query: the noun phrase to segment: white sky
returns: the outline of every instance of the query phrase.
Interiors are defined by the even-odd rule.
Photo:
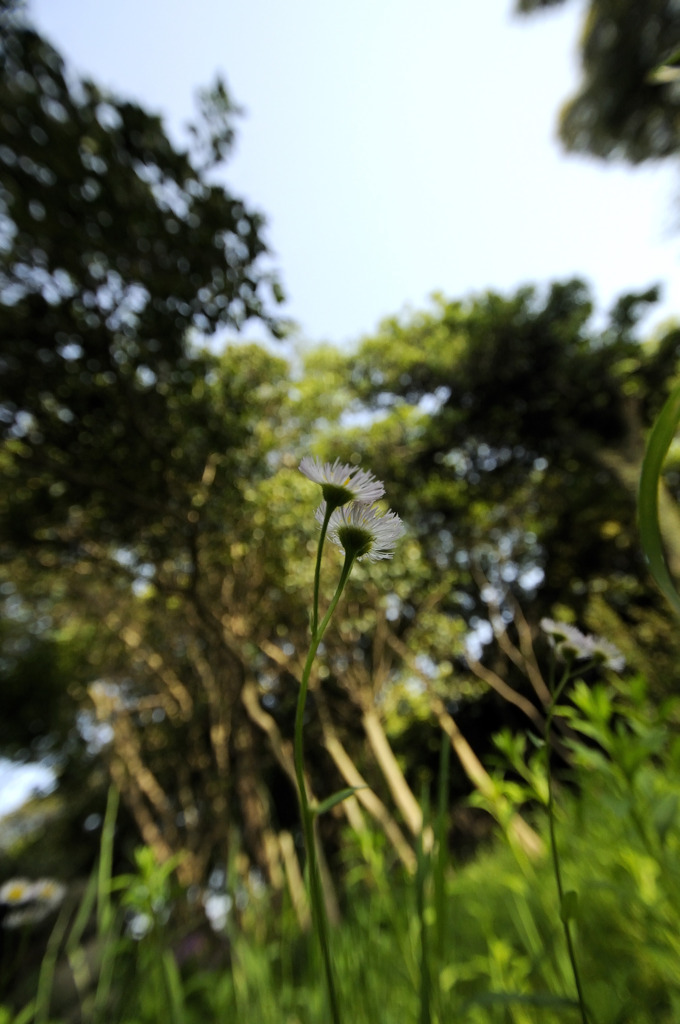
[[[49,792],[54,787],[54,774],[50,769],[39,764],[18,765],[5,758],[0,758],[0,816],[10,813],[20,808],[23,803],[37,793]]]
[[[193,112],[193,94],[221,71],[235,100],[244,107],[236,155],[224,170],[225,182],[267,214],[269,237],[289,300],[284,312],[296,320],[308,340],[342,343],[373,331],[381,317],[424,305],[433,290],[457,298],[489,288],[507,292],[522,284],[581,274],[592,282],[598,302],[606,308],[621,291],[665,283],[666,316],[680,310],[680,237],[670,231],[676,185],[672,168],[634,170],[563,155],[556,140],[556,114],[577,81],[576,50],[583,0],[530,19],[513,18],[511,0],[286,0],[28,0],[28,9],[38,27],[81,73],[165,116],[176,139]]]

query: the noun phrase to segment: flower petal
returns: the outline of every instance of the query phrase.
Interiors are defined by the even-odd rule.
[[[322,463],[318,457],[304,456],[299,465],[300,471],[312,481],[318,483],[324,488],[329,488],[332,493],[325,493],[325,498],[331,498],[336,505],[338,496],[346,495],[345,501],[339,502],[343,504],[350,501],[358,501],[370,504],[384,495],[384,484],[375,478],[373,474],[358,467],[341,463],[337,458],[334,463]]]
[[[383,514],[374,505],[361,502],[353,502],[333,511],[329,520],[328,535],[331,541],[347,551],[356,553],[358,560],[366,557],[372,561],[392,557],[396,543],[404,528],[400,517],[391,510]],[[326,503],[322,502],[315,514],[318,521],[323,524],[326,513]]]

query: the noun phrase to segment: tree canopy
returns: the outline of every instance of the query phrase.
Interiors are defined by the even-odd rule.
[[[4,535],[14,543],[51,539],[70,544],[77,516],[86,517],[88,535],[126,543],[153,519],[156,537],[158,512],[177,513],[185,476],[198,473],[211,448],[226,449],[242,440],[237,394],[218,418],[204,396],[210,359],[191,346],[192,333],[205,337],[255,316],[275,329],[268,300],[280,297],[279,285],[261,261],[266,256],[262,217],[210,179],[209,168],[227,152],[233,135],[231,104],[222,84],[204,99],[202,118],[195,130],[200,161],[171,144],[160,120],[136,105],[104,94],[92,83],[72,79],[58,54],[32,30],[6,14],[1,45],[0,112],[2,123],[0,206],[2,233],[0,248],[1,352],[0,415],[7,474],[13,485],[3,508]]]
[[[673,59],[680,46],[680,12],[673,0],[654,0],[618,2],[614,0],[591,0],[585,7],[584,23],[579,44],[582,78],[576,95],[566,101],[560,116],[560,136],[567,149],[600,157],[623,159],[634,164],[675,156],[680,148],[680,89],[678,79],[671,68],[667,74],[657,73],[660,67]],[[560,4],[566,0],[517,0],[516,8],[519,13],[528,14]]]
[[[335,379],[349,408],[369,407],[377,417],[371,427],[351,432],[343,450],[357,452],[398,488],[401,514],[421,539],[432,575],[479,567],[496,584],[522,601],[544,607],[558,601],[584,614],[587,604],[606,605],[629,624],[652,601],[638,542],[635,518],[636,490],[646,431],[678,374],[680,337],[673,327],[655,341],[643,345],[636,323],[656,297],[654,290],[620,298],[603,329],[592,329],[592,300],[582,281],[554,284],[543,293],[528,287],[507,298],[491,292],[463,302],[437,298],[431,311],[385,321],[375,338],[366,338],[352,358],[338,362]],[[675,566],[680,565],[680,525],[669,501],[666,536]],[[476,583],[468,576],[468,601],[473,599]],[[468,615],[481,615],[477,597]],[[668,478],[677,495],[677,477]],[[457,607],[453,589],[447,600]]]

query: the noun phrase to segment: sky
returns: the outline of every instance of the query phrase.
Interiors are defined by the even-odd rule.
[[[0,815],[8,814],[17,809],[28,799],[35,794],[48,792],[54,787],[54,775],[48,767],[40,764],[19,765],[5,758],[0,758]]]
[[[297,322],[303,340],[348,345],[373,332],[383,317],[426,306],[433,291],[457,299],[491,288],[507,294],[520,285],[581,275],[591,282],[599,309],[607,309],[619,293],[663,282],[665,301],[655,320],[680,312],[680,234],[671,232],[676,183],[671,167],[634,169],[563,154],[556,137],[557,113],[579,80],[577,41],[584,9],[582,0],[525,19],[512,15],[512,0],[345,0],[342,4],[305,0],[115,0],[27,0],[28,15],[79,73],[165,117],[172,139],[184,143],[197,91],[222,74],[235,101],[244,108],[235,154],[221,173],[224,184],[266,214],[268,239],[289,300],[283,312]]]

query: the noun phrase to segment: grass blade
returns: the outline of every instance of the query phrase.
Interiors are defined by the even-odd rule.
[[[642,545],[652,576],[676,613],[680,617],[680,595],[673,582],[666,562],[659,521],[658,492],[664,460],[680,422],[680,384],[672,392],[662,409],[655,423],[649,438],[641,472],[638,501],[639,526]]]
[[[429,814],[429,803],[427,791],[424,786],[421,802],[422,810],[422,826],[416,841],[417,866],[415,882],[417,907],[420,935],[420,989],[419,993],[420,1005],[419,1024],[430,1024],[432,1020],[430,1002],[431,970],[430,971],[428,930],[426,916],[426,884],[431,865],[430,853],[424,849],[424,836]]]

